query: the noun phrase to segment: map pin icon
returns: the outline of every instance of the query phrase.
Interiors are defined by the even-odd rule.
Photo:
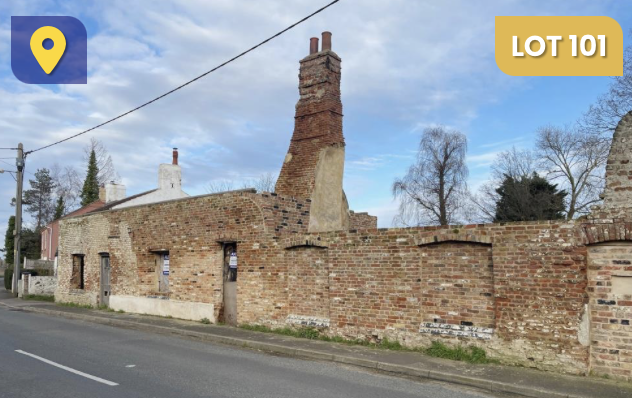
[[[44,26],[35,31],[32,36],[30,42],[31,49],[36,59],[46,74],[50,74],[55,68],[65,51],[66,45],[66,39],[62,32],[57,28],[50,26]],[[51,39],[54,44],[52,48],[48,50],[43,47],[43,41],[46,39]]]

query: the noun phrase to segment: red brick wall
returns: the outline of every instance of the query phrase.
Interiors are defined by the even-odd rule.
[[[408,345],[425,345],[437,337],[452,343],[476,344],[487,347],[490,353],[506,362],[554,370],[586,372],[588,359],[588,347],[579,342],[578,337],[586,301],[586,247],[582,244],[580,230],[574,223],[562,224],[544,222],[520,224],[468,226],[457,229],[421,228],[329,233],[320,235],[321,241],[328,245],[328,256],[330,265],[331,333],[353,338],[396,338]],[[455,327],[463,321],[472,323],[448,329],[424,324],[433,322],[438,311]],[[449,290],[431,292],[424,287],[435,287],[438,279]]]
[[[237,241],[239,258],[238,295],[238,322],[284,326],[288,324],[323,326],[328,334],[377,340],[387,337],[412,346],[425,345],[438,338],[450,343],[478,344],[505,362],[578,373],[588,370],[588,348],[579,339],[587,296],[585,233],[578,223],[538,223],[477,225],[445,228],[377,229],[307,234],[310,203],[277,195],[234,192],[185,199],[98,213],[62,221],[58,298],[62,301],[97,302],[100,252],[110,252],[112,269],[112,294],[144,297],[157,293],[154,251],[169,250],[171,258],[170,300],[213,303],[218,314],[222,304],[221,241]],[[76,292],[69,288],[70,258],[73,253],[85,254],[87,284],[84,292]],[[431,325],[438,316],[451,328]]]

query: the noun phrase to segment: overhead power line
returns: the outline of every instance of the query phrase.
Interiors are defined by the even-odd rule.
[[[39,148],[25,152],[24,156],[53,146],[59,144],[77,137],[99,128],[145,107],[177,91],[202,78],[219,69],[236,60],[290,30],[340,1],[341,0],[335,0],[291,25],[266,39],[247,50],[204,73],[169,91],[142,104],[128,111],[106,121],[93,127],[63,139]],[[18,148],[10,148],[14,149]]]

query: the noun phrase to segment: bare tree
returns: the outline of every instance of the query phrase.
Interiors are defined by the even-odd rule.
[[[537,171],[537,163],[535,154],[530,149],[519,149],[514,146],[510,149],[499,153],[491,166],[491,170],[492,178],[500,183],[507,177],[518,179],[530,176]]]
[[[466,204],[467,200],[467,189],[466,182],[468,171],[465,160],[467,149],[467,139],[463,134],[457,131],[449,131],[442,127],[425,128],[422,136],[416,161],[409,169],[405,176],[394,181],[392,191],[395,198],[400,200],[399,214],[395,218],[394,222],[403,225],[421,225],[425,223],[444,225],[456,222],[459,214]]]
[[[540,166],[550,180],[559,181],[560,187],[568,192],[566,199],[566,218],[570,220],[579,215],[589,213],[591,205],[599,201],[599,196],[603,189],[604,179],[604,170],[610,147],[609,142],[596,135],[569,128],[558,128],[551,125],[538,129],[536,145]]]
[[[112,181],[115,182],[120,182],[120,177],[116,171],[113,164],[112,159],[105,145],[100,141],[93,137],[88,145],[84,146],[84,161],[87,165],[92,150],[94,150],[96,156],[98,172],[97,176],[98,184],[99,186],[104,185]]]
[[[256,178],[243,180],[243,181],[240,185],[233,180],[219,180],[211,181],[206,187],[206,191],[209,193],[214,193],[225,192],[237,189],[236,186],[241,185],[241,189],[250,189],[254,188],[258,192],[274,192],[276,181],[276,179],[273,173],[268,172],[263,174]]]
[[[255,188],[259,192],[274,192],[276,183],[276,179],[273,173],[269,172],[260,175],[260,176],[254,179],[246,180],[243,185],[244,188]]]
[[[606,134],[613,132],[621,118],[632,110],[632,46],[629,46],[625,49],[623,63],[623,72],[622,76],[615,76],[611,82],[610,86],[607,92],[599,97],[597,101],[592,105],[579,121],[580,130],[584,133],[602,135],[605,140],[611,139],[611,134]]]
[[[205,189],[206,189],[207,193],[214,193],[225,192],[234,190],[234,185],[233,181],[227,180],[217,180],[209,182]]]
[[[51,167],[51,176],[55,184],[55,194],[57,198],[61,197],[62,198],[67,211],[71,211],[77,208],[80,202],[80,195],[82,188],[82,180],[75,167],[69,166],[62,167],[56,163]]]
[[[500,198],[497,190],[503,183],[508,176],[516,181],[531,177],[537,170],[537,163],[535,155],[530,149],[519,149],[514,146],[510,149],[499,153],[491,166],[491,178],[479,188],[477,193],[471,195],[470,199],[474,206],[475,210],[473,220],[480,222],[494,222],[496,215],[496,205]]]

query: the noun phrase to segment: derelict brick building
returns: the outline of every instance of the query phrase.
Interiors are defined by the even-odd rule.
[[[375,217],[349,211],[342,185],[345,146],[342,130],[342,104],[340,98],[340,59],[331,49],[331,34],[324,33],[322,51],[312,38],[309,55],[301,61],[299,93],[294,131],[274,194],[245,190],[199,196],[88,214],[61,221],[57,300],[89,304],[109,304],[113,309],[194,319],[222,320],[235,324],[316,326],[331,335],[378,340],[386,337],[410,345],[425,345],[436,339],[479,345],[504,362],[570,373],[598,372],[632,380],[632,165],[628,162],[632,147],[632,113],[625,117],[616,130],[608,166],[604,206],[587,219],[567,222],[539,222],[377,230]]]

